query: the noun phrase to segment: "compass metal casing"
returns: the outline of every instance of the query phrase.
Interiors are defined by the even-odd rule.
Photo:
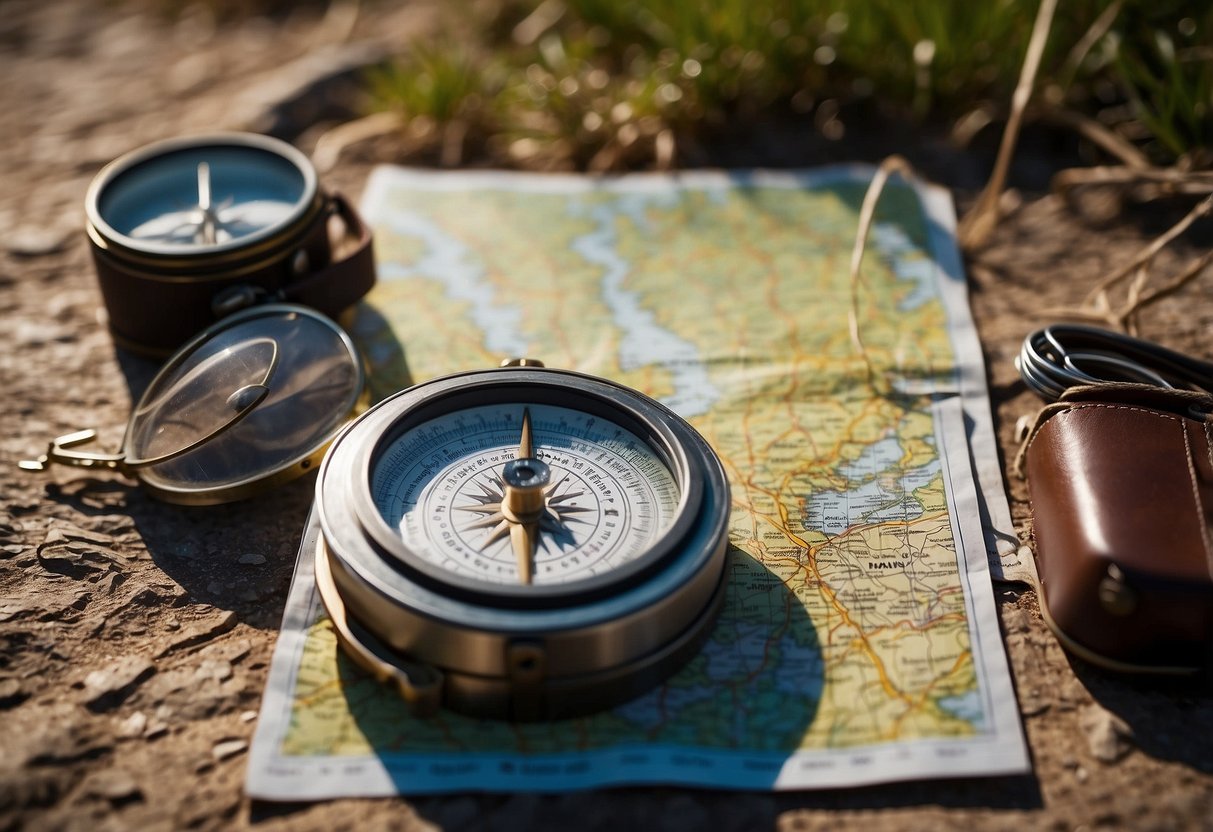
[[[335,318],[368,290],[375,279],[367,229],[345,198],[324,193],[308,156],[284,141],[256,134],[219,133],[162,140],[125,154],[103,168],[90,185],[85,198],[86,230],[112,333],[120,345],[135,352],[162,357],[227,312],[267,298],[305,303]],[[341,219],[349,245],[335,240],[329,226],[334,215]]]
[[[700,645],[723,600],[729,502],[727,481],[718,458],[693,428],[659,403],[612,382],[566,371],[525,368],[480,371],[442,378],[397,394],[366,413],[337,439],[322,465],[316,492],[323,539],[319,552],[351,617],[397,655],[438,668],[445,676],[443,700],[448,707],[476,715],[519,718],[555,718],[594,711],[639,694],[676,670]],[[454,574],[417,555],[381,515],[371,491],[372,473],[385,448],[414,425],[486,404],[550,404],[594,414],[635,434],[660,456],[678,481],[679,501],[671,523],[652,544],[622,566],[589,578],[554,584],[506,585]]]

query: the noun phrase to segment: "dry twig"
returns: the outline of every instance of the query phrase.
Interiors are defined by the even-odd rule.
[[[973,248],[984,242],[1000,217],[999,198],[1003,190],[1024,116],[1032,91],[1058,0],[1041,0],[1019,80],[1013,95],[1011,110],[991,178],[979,197],[978,202],[961,223],[958,238],[963,248]]]
[[[1198,219],[1213,212],[1213,194],[1210,194],[1170,229],[1145,246],[1125,264],[1100,280],[1077,307],[1063,307],[1044,310],[1044,314],[1053,317],[1063,317],[1105,324],[1133,335],[1137,332],[1137,315],[1145,307],[1175,292],[1198,277],[1213,261],[1213,250],[1191,261],[1181,272],[1159,287],[1149,289],[1150,263],[1161,250],[1180,235]],[[1131,276],[1124,302],[1115,307],[1110,294],[1112,288]]]
[[[898,154],[885,158],[877,169],[865,193],[858,220],[856,236],[849,267],[850,291],[850,306],[848,320],[852,344],[865,362],[869,386],[873,380],[873,368],[859,329],[859,291],[862,285],[860,269],[877,204],[890,175],[897,172],[907,179],[914,178],[914,170],[908,161]]]

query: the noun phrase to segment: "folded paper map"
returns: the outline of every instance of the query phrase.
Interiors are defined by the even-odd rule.
[[[524,356],[628,384],[663,401],[694,424],[725,462],[733,492],[727,601],[708,643],[682,670],[645,695],[607,712],[581,719],[535,724],[477,720],[447,712],[421,720],[341,654],[312,587],[314,528],[305,533],[250,760],[247,789],[255,797],[279,799],[460,791],[554,791],[629,784],[674,784],[733,789],[799,789],[927,777],[1024,772],[1028,762],[991,593],[991,576],[1022,577],[998,471],[979,347],[969,314],[949,198],[939,189],[894,180],[879,204],[859,283],[852,287],[848,265],[869,167],[797,173],[699,173],[598,178],[380,168],[369,184],[363,207],[375,230],[380,280],[354,326],[378,397],[414,382]]]

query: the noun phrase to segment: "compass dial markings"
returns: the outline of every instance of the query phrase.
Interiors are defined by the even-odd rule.
[[[517,582],[523,578],[511,546],[503,539],[512,532],[499,513],[504,494],[501,470],[518,455],[521,422],[530,421],[535,457],[551,467],[551,484],[544,491],[544,511],[538,519],[533,540],[535,582],[546,583],[580,579],[619,566],[642,554],[669,524],[677,508],[679,490],[670,470],[641,439],[618,429],[609,421],[570,409],[544,405],[529,405],[527,421],[521,405],[492,405],[473,408],[405,432],[386,449],[374,473],[376,506],[414,552],[452,571],[495,582]]]

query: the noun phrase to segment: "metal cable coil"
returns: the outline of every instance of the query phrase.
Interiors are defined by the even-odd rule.
[[[1213,364],[1140,339],[1090,326],[1058,324],[1032,332],[1025,339],[1014,364],[1027,386],[1047,401],[1055,401],[1070,387],[1111,382],[1132,382],[1149,384],[1165,388],[1197,390],[1213,394]]]

